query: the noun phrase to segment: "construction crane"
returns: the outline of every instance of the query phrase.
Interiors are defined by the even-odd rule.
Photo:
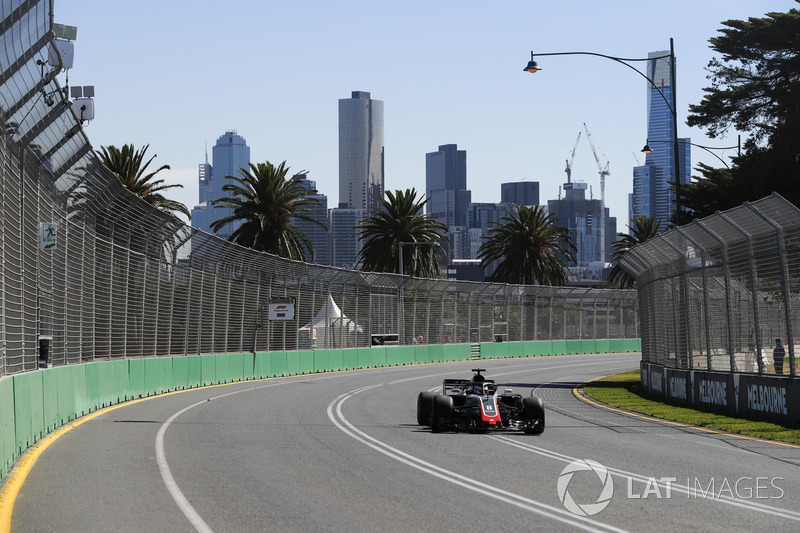
[[[579,132],[575,145],[573,148],[569,158],[566,162],[566,166],[565,171],[567,175],[567,183],[571,183],[571,179],[572,167],[576,151],[582,132]]]
[[[611,174],[609,169],[610,163],[607,159],[604,167],[602,164],[597,149],[585,122],[584,127],[587,135],[587,139],[590,145],[598,167],[600,177],[601,205],[600,238],[600,257],[601,261],[605,261],[605,178]]]

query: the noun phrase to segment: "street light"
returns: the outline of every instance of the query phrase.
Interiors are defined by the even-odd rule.
[[[723,147],[712,147],[700,145],[683,140],[679,140],[680,143],[687,144],[703,149],[721,161],[726,168],[730,168],[728,164],[719,156],[711,150],[718,150],[737,149],[737,155],[741,156],[741,146],[740,135],[739,137],[739,142],[737,146]],[[648,145],[651,143],[656,143],[671,142],[673,141],[661,140],[650,140],[648,139],[645,145],[640,152],[647,154],[652,153],[653,149]]]
[[[601,57],[612,60],[626,66],[647,80],[652,87],[657,90],[665,102],[672,116],[673,128],[673,139],[675,178],[676,214],[676,222],[680,222],[680,177],[677,126],[676,87],[674,46],[673,39],[670,37],[670,53],[666,55],[646,58],[621,58],[593,52],[575,52],[535,53],[531,50],[531,59],[523,70],[532,73],[542,70],[534,59],[535,56],[585,55]],[[628,62],[653,61],[669,58],[671,83],[671,102],[657,85],[646,75]]]

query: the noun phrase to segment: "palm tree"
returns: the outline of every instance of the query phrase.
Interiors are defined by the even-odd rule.
[[[404,190],[386,191],[386,198],[380,199],[379,210],[362,220],[356,229],[359,233],[359,239],[364,241],[359,257],[360,269],[364,271],[381,272],[398,272],[399,266],[400,247],[403,246],[403,273],[418,277],[437,277],[440,273],[440,265],[445,261],[445,254],[440,245],[441,240],[448,241],[443,235],[447,230],[446,226],[422,211],[427,200],[417,200],[415,188],[413,188]]]
[[[633,288],[635,285],[635,280],[632,276],[622,269],[619,263],[620,259],[633,247],[646,241],[658,235],[659,232],[660,222],[656,222],[654,218],[643,215],[638,217],[633,218],[629,226],[630,234],[617,233],[618,239],[611,244],[614,249],[611,257],[614,265],[609,275],[608,282],[608,286],[617,286],[621,288]]]
[[[95,152],[99,159],[110,171],[116,175],[124,187],[132,193],[140,197],[146,202],[162,211],[172,214],[178,212],[190,219],[190,211],[183,203],[166,198],[161,192],[173,188],[184,188],[179,184],[165,184],[163,179],[154,180],[155,176],[163,170],[170,170],[170,165],[163,165],[154,171],[147,173],[147,169],[156,156],[152,156],[145,162],[145,153],[150,145],[146,145],[139,150],[135,150],[133,144],[124,144],[121,150],[113,145],[103,146],[99,152]]]
[[[278,167],[268,162],[249,165],[249,169],[239,169],[240,177],[225,176],[234,182],[223,185],[222,191],[230,192],[231,196],[220,198],[211,202],[216,208],[233,208],[233,214],[213,222],[210,227],[215,232],[230,224],[241,222],[240,226],[230,235],[229,240],[246,247],[295,260],[306,261],[306,249],[310,251],[312,262],[314,255],[312,243],[303,232],[291,224],[293,219],[308,221],[327,229],[326,225],[312,216],[322,207],[318,199],[308,196],[308,192],[299,182],[306,174],[305,170],[287,179],[289,168],[284,160]]]
[[[572,242],[568,230],[556,225],[554,217],[547,214],[541,206],[517,206],[506,216],[502,216],[496,226],[490,229],[479,250],[478,258],[484,267],[495,261],[500,261],[490,280],[514,284],[534,284],[565,285],[567,281],[566,266],[565,261],[574,261],[575,246]]]

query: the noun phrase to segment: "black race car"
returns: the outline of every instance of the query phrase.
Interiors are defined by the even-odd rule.
[[[476,373],[471,380],[459,379],[444,379],[442,394],[427,391],[419,393],[417,403],[417,423],[422,426],[429,426],[433,432],[452,430],[470,430],[475,431],[498,430],[520,430],[527,434],[542,434],[545,426],[545,413],[542,400],[532,395],[528,397],[513,393],[511,389],[505,389],[501,395],[497,393],[498,387],[493,380],[487,379],[481,374],[486,369],[472,369]]]

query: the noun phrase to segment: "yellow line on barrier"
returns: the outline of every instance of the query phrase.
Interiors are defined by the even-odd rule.
[[[583,392],[578,391],[584,387],[582,386],[607,376],[600,376],[582,383],[572,389],[573,395],[584,402],[597,407],[634,417],[663,424],[694,429],[708,433],[721,435],[763,443],[768,443],[793,448],[800,448],[800,445],[778,441],[754,437],[701,427],[685,423],[663,419],[626,410],[595,401]]]

